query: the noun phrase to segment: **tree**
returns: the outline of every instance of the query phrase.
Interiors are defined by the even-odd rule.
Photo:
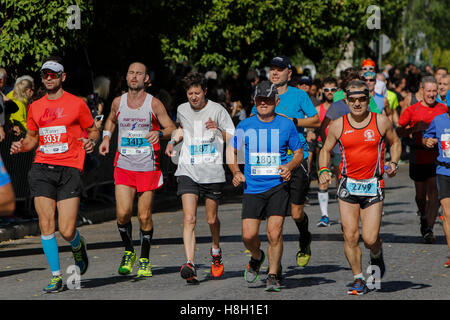
[[[293,1],[285,0],[214,0],[205,2],[189,20],[180,21],[176,15],[171,23],[176,23],[181,27],[175,32],[168,32],[161,36],[162,51],[165,55],[166,60],[179,62],[187,60],[202,67],[221,66],[225,73],[232,74],[246,69],[265,65],[270,57],[282,53],[292,56],[299,49],[315,63],[321,73],[325,74],[331,72],[342,57],[348,42],[353,39],[367,41],[363,48],[368,49],[368,41],[361,35],[368,35],[366,21],[368,17],[366,1],[326,0]],[[388,17],[398,15],[405,3],[405,0],[393,4],[383,0],[381,7]],[[169,5],[175,9],[186,8],[186,2],[164,1],[162,5]],[[397,25],[395,20],[386,28],[394,32]]]
[[[63,55],[68,49],[82,46],[86,38],[86,34],[92,24],[92,0],[66,0],[50,1],[28,0],[0,0],[0,65],[22,72],[36,71],[46,56],[53,54]],[[69,11],[71,5],[77,5],[80,11],[81,29],[70,29],[74,26],[72,22],[75,11]]]

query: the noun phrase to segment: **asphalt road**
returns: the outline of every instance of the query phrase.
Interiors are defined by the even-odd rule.
[[[209,300],[232,300],[242,303],[249,300],[411,300],[419,299],[432,300],[450,300],[450,270],[443,267],[449,253],[441,224],[435,226],[436,243],[431,245],[423,244],[419,231],[419,222],[414,201],[414,187],[408,176],[408,165],[401,165],[398,177],[386,180],[386,198],[381,233],[387,272],[380,284],[382,288],[359,297],[346,295],[347,285],[352,281],[352,274],[344,255],[343,240],[336,200],[334,200],[335,189],[331,188],[329,212],[333,225],[327,228],[318,228],[314,226],[321,216],[317,200],[317,184],[313,181],[310,203],[306,210],[310,218],[310,229],[313,233],[312,258],[306,268],[297,267],[295,258],[298,247],[296,228],[291,218],[287,216],[284,227],[284,251],[282,262],[284,273],[283,287],[280,293],[269,293],[264,291],[264,274],[257,283],[249,285],[244,281],[243,272],[249,258],[241,239],[241,195],[227,198],[219,208],[222,230],[221,245],[223,252],[225,272],[220,280],[211,279],[209,271],[210,261],[209,251],[210,245],[209,228],[205,219],[204,207],[200,206],[198,210],[196,261],[200,285],[187,285],[179,274],[180,267],[185,261],[182,234],[183,215],[181,211],[160,212],[154,215],[154,240],[150,255],[154,277],[136,282],[133,276],[120,276],[117,272],[123,250],[115,221],[80,227],[80,232],[87,239],[90,268],[81,279],[81,289],[68,289],[58,294],[45,294],[41,291],[47,284],[51,275],[42,250],[39,237],[28,237],[24,239],[0,243],[0,299],[51,300],[188,300],[194,302]],[[67,243],[57,233],[62,270],[66,271],[74,262]],[[133,231],[137,252],[139,253],[139,229],[137,218],[133,216]],[[266,225],[263,221],[261,228],[262,247],[267,253]],[[368,267],[369,254],[361,242],[363,250],[363,271]],[[73,280],[72,274],[64,273],[64,281]],[[263,272],[267,271],[267,262],[264,263]]]

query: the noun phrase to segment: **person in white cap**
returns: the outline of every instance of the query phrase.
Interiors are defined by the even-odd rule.
[[[76,228],[76,221],[79,208],[81,189],[81,176],[83,169],[85,153],[91,153],[100,134],[95,126],[90,110],[83,100],[65,91],[62,86],[67,77],[60,57],[48,57],[41,68],[41,78],[47,92],[45,96],[31,104],[28,111],[27,124],[28,130],[26,136],[19,141],[13,142],[10,153],[14,154],[31,151],[37,146],[35,159],[29,174],[29,180],[30,190],[39,219],[43,249],[53,276],[48,286],[43,289],[47,293],[57,292],[63,290],[63,285],[57,244],[55,234],[56,227],[55,220],[55,213],[58,208],[58,225],[59,231],[63,238],[70,243],[77,268],[80,274],[84,274],[88,267],[88,259],[85,241]]]

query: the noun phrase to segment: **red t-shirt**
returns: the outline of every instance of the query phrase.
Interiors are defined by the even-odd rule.
[[[422,121],[428,124],[431,124],[432,120],[437,116],[447,112],[447,107],[441,103],[437,103],[434,107],[426,107],[419,102],[410,106],[402,113],[398,122],[400,126],[404,127],[408,126],[413,127],[419,122]],[[411,162],[418,164],[431,164],[435,162],[439,153],[438,148],[430,149],[426,149],[422,144],[422,132],[413,133],[413,138],[415,145],[411,153]]]
[[[39,145],[36,151],[35,163],[42,163],[61,166],[74,167],[82,171],[84,165],[85,151],[82,147],[83,143],[77,139],[84,137],[83,130],[89,128],[93,125],[94,121],[90,111],[86,104],[82,99],[64,91],[63,95],[59,98],[55,100],[50,100],[45,96],[31,104],[28,113],[27,124],[28,130],[39,131]]]

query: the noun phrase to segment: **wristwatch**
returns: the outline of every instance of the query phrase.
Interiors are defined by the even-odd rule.
[[[94,139],[90,138],[89,140],[91,141],[94,147],[95,147],[96,144]]]
[[[159,137],[162,137],[163,135],[163,134],[162,130],[159,130]]]

